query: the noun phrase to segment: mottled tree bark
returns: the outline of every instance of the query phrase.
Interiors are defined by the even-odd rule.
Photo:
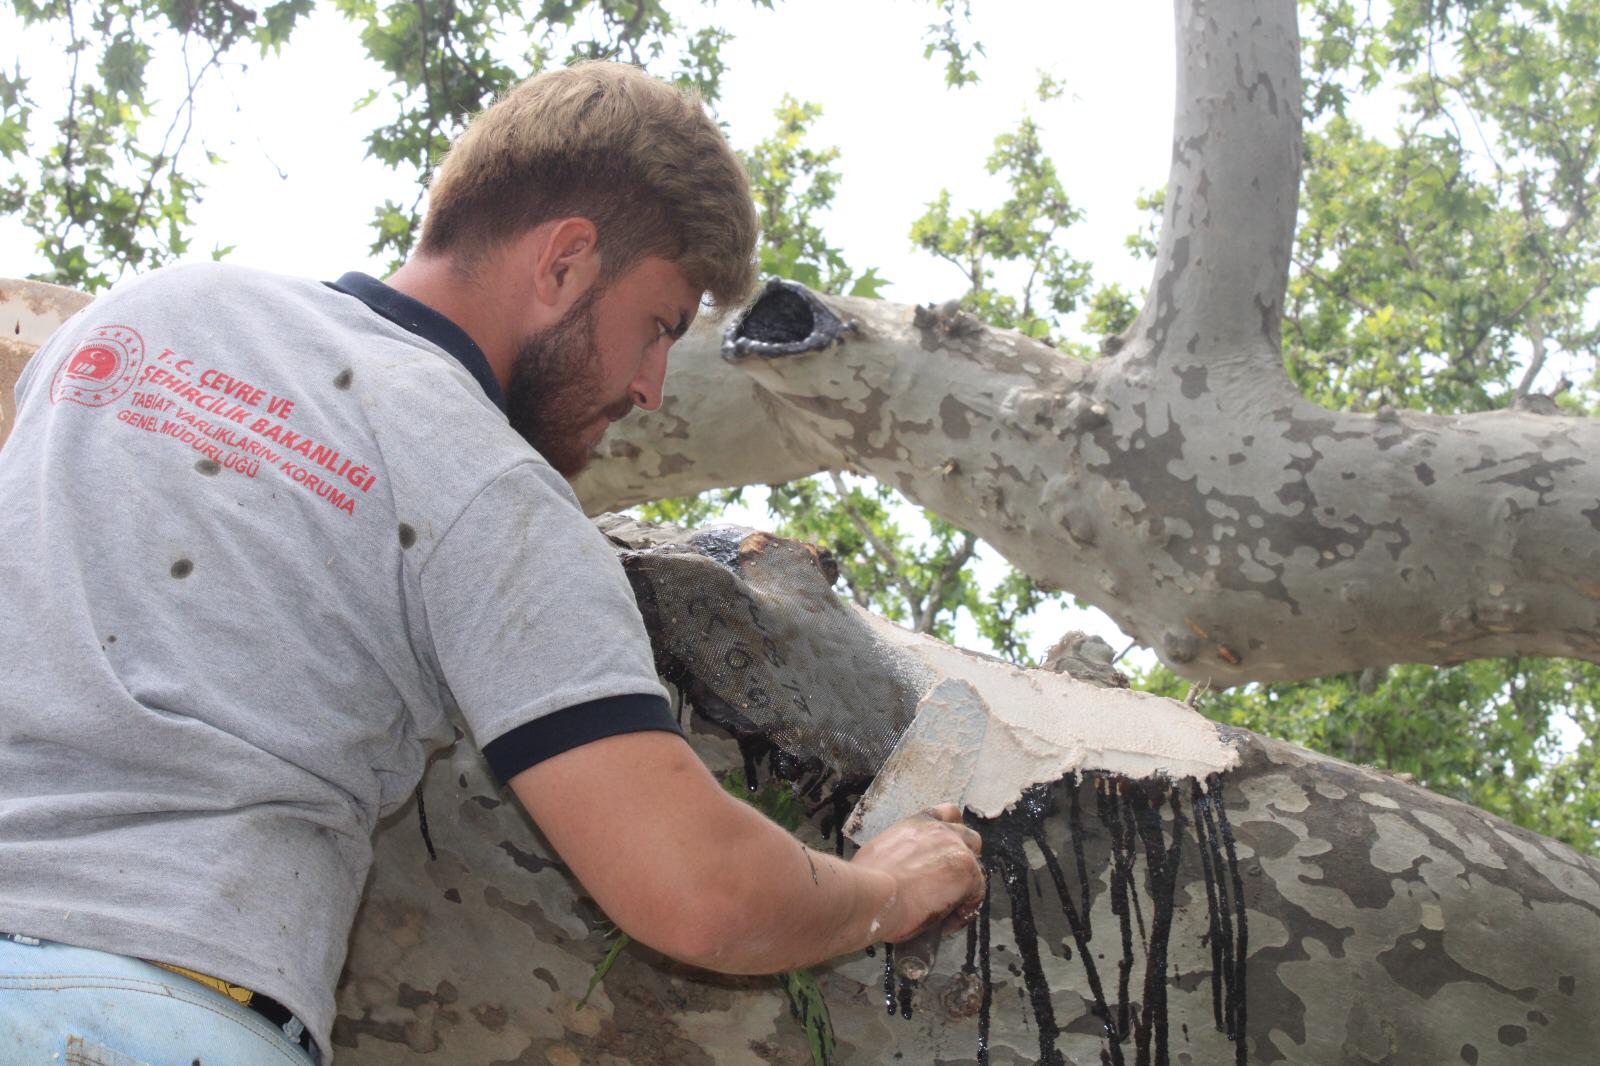
[[[1040,845],[1025,841],[1014,878],[993,877],[988,967],[993,983],[989,1047],[995,1065],[1046,1061],[1039,1019],[1023,988],[1032,946],[1049,989],[1044,1005],[1062,1062],[1493,1064],[1585,1063],[1600,1035],[1600,866],[1561,845],[1389,776],[1245,733],[1226,732],[1238,764],[1213,783],[1233,838],[1228,861],[1215,845],[1223,815],[1197,832],[1196,782],[1179,781],[1176,795],[1189,820],[1174,834],[1171,818],[1160,819],[1162,843],[1177,849],[1164,893],[1145,850],[1134,858],[1131,881],[1140,902],[1117,912],[1117,839],[1096,813],[1104,788],[1168,787],[1164,783],[1071,779],[1054,787]],[[608,945],[599,916],[510,795],[495,786],[472,748],[461,743],[431,769],[424,788],[438,861],[430,862],[409,808],[379,832],[375,873],[353,939],[334,1036],[341,1062],[403,1065],[435,1062],[677,1064],[810,1063],[803,1035],[774,979],[721,978],[678,965],[636,945],[626,949],[583,1008],[578,1005]],[[961,938],[949,940],[908,1021],[885,1009],[882,956],[843,959],[816,970],[837,1032],[837,1063],[959,1063],[976,1058],[979,1021]],[[690,742],[714,771],[737,769],[742,754],[717,732],[695,728]],[[1052,860],[1060,864],[1077,914],[1087,914],[1087,945],[1078,940],[1057,898]],[[951,673],[983,685],[995,664],[973,655],[963,664],[940,652]],[[1115,1061],[1097,1007],[1128,1009]],[[1150,963],[1161,921],[1167,921],[1164,968]],[[1158,994],[1165,999],[1164,1028],[1144,1012]],[[1243,1034],[1233,1042],[1218,1028],[1219,1016]],[[801,835],[815,847],[829,846],[807,825]]]
[[[1529,654],[1600,658],[1600,425],[1524,408],[1456,418],[1386,410],[1367,416],[1323,410],[1298,397],[1282,368],[1278,334],[1295,218],[1300,109],[1294,3],[1179,3],[1178,107],[1165,219],[1149,301],[1106,358],[1086,365],[1033,340],[957,317],[882,302],[807,295],[819,317],[825,308],[850,327],[794,355],[729,351],[716,327],[698,328],[676,348],[664,408],[617,426],[578,487],[592,511],[724,485],[775,481],[824,469],[866,472],[986,539],[1022,570],[1098,606],[1182,675],[1222,684],[1289,679],[1404,661],[1447,663],[1483,656]],[[789,293],[768,294],[763,334],[803,333]]]
[[[1383,1063],[1400,1066],[1586,1063],[1600,1041],[1600,869],[1569,849],[1378,773],[1326,760],[1288,745],[1252,737],[1227,792],[1248,904],[1247,1043],[1251,1063]],[[385,827],[341,991],[336,1054],[348,1066],[420,1066],[425,1063],[690,1064],[810,1063],[803,1035],[774,979],[716,977],[630,945],[582,1009],[577,1004],[609,944],[581,890],[466,745],[459,745],[428,774],[427,807],[439,861],[429,862],[410,808]],[[881,957],[842,959],[817,971],[839,1039],[838,1063],[962,1063],[976,1058],[977,1023],[951,993],[963,958],[962,941],[949,940],[909,1022],[884,1012]],[[1205,1064],[1234,1062],[1234,1048],[1214,1027],[1204,885],[1192,834],[1180,862],[1168,985],[1171,1062]],[[1039,930],[1068,1062],[1097,1063],[1103,1046],[1078,954],[1058,910]],[[991,1050],[996,1066],[1038,1061],[1038,1036],[1010,966],[1017,962],[1008,906],[999,901],[992,934],[995,1003]],[[1092,875],[1092,947],[1102,980],[1115,981],[1120,951],[1110,899],[1108,841],[1097,829],[1085,842]],[[697,734],[696,748],[714,769],[739,765],[729,742]],[[1036,857],[1031,876],[1042,886],[1035,914],[1048,914],[1051,878]],[[1144,957],[1135,944],[1132,999],[1143,1001]],[[1058,855],[1067,853],[1058,827],[1050,833]]]

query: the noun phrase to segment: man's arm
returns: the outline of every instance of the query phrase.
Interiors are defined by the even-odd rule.
[[[877,836],[848,863],[806,847],[750,806],[725,793],[681,737],[652,730],[596,740],[540,762],[511,779],[511,787],[563,859],[609,917],[634,938],[674,958],[723,973],[770,973],[802,967],[882,941],[900,941],[959,906],[974,907],[984,891],[976,834],[959,824],[959,810],[949,805],[931,818],[910,819]]]

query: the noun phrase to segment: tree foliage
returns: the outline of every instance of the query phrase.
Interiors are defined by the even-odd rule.
[[[1328,405],[1370,409],[1385,404],[1449,412],[1496,409],[1530,393],[1540,371],[1553,359],[1594,361],[1600,346],[1594,303],[1600,284],[1600,224],[1591,201],[1600,182],[1600,6],[1590,0],[1484,0],[1395,5],[1385,20],[1349,0],[1313,0],[1303,59],[1306,78],[1305,190],[1283,338],[1291,372],[1304,393]],[[1392,94],[1401,112],[1393,130],[1364,130],[1355,119],[1351,101],[1378,90]],[[1592,404],[1593,378],[1551,388],[1574,411]]]
[[[1055,339],[1063,317],[1074,311],[1090,283],[1090,265],[1070,255],[1064,239],[1065,231],[1082,217],[1065,192],[1053,161],[1043,152],[1035,120],[1025,116],[1014,131],[999,135],[987,164],[988,172],[1005,177],[1010,195],[991,210],[954,211],[948,189],[942,192],[925,214],[913,223],[911,237],[916,246],[956,266],[967,287],[960,300],[965,308],[992,325],[1014,329],[1039,339]],[[997,267],[1016,267],[1022,276],[1012,292],[997,284]]]
[[[228,68],[282,49],[313,9],[313,0],[282,0],[267,4],[157,0],[12,0],[12,12],[24,26],[47,28],[60,39],[67,61],[64,81],[55,83],[48,69],[0,76],[0,153],[9,171],[0,181],[0,211],[19,217],[38,237],[37,249],[50,266],[41,279],[97,292],[131,269],[152,269],[188,252],[191,213],[203,194],[205,169],[225,162],[209,151],[201,161],[190,141],[201,88]],[[369,156],[414,179],[414,197],[374,205],[372,252],[402,261],[415,240],[429,170],[470,115],[489,105],[497,92],[550,63],[616,57],[646,65],[715,103],[721,87],[723,30],[679,25],[660,0],[547,0],[532,6],[505,0],[450,0],[446,3],[335,0],[335,11],[357,28],[363,50],[391,80],[350,104],[373,113],[375,126],[366,139]],[[149,79],[156,54],[180,55],[184,82],[177,100],[153,96]],[[60,99],[59,116],[49,118],[50,105]]]
[[[800,101],[786,94],[776,112],[777,130],[750,150],[741,154],[758,208],[763,233],[758,251],[761,274],[794,280],[825,293],[875,297],[884,283],[874,267],[857,276],[845,260],[842,250],[827,241],[818,219],[834,200],[841,177],[835,166],[840,154],[836,147],[817,149],[806,141],[813,123],[823,114],[818,104]]]
[[[11,172],[0,179],[0,211],[17,216],[38,236],[38,249],[52,267],[45,279],[94,291],[107,286],[129,268],[155,268],[187,251],[191,209],[203,188],[189,145],[200,87],[241,50],[252,44],[264,53],[282,46],[297,21],[311,8],[311,0],[282,0],[257,10],[230,2],[196,4],[141,0],[118,0],[90,5],[67,0],[13,0],[13,13],[26,26],[49,23],[63,31],[65,85],[36,85],[39,75],[0,75],[0,153]],[[184,95],[160,109],[146,94],[153,39],[171,43],[181,57]],[[34,133],[42,98],[59,90],[65,100],[46,146],[37,149]]]

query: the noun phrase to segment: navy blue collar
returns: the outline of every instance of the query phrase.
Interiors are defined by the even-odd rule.
[[[461,327],[440,312],[364,273],[352,271],[346,273],[335,282],[325,282],[329,287],[358,299],[380,316],[437,345],[454,357],[474,378],[491,401],[504,412],[507,405],[502,389],[480,347]]]

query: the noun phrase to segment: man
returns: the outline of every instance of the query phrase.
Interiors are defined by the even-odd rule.
[[[530,79],[475,120],[436,172],[418,254],[385,284],[355,273],[330,286],[217,265],[169,269],[120,287],[82,311],[41,348],[17,384],[18,420],[0,461],[0,931],[0,1044],[27,1061],[326,1063],[336,982],[378,819],[415,789],[428,753],[453,739],[449,713],[458,709],[491,763],[601,907],[624,931],[671,956],[726,973],[759,973],[801,966],[911,932],[979,899],[977,842],[953,808],[897,826],[845,863],[807,849],[718,786],[676,731],[625,576],[566,485],[613,420],[659,405],[668,349],[693,321],[705,293],[725,307],[749,290],[756,225],[745,178],[716,128],[694,101],[624,65],[591,64]]]

